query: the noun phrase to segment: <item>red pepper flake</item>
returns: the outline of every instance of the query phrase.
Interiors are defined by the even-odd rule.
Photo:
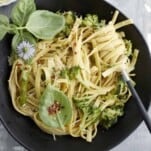
[[[38,62],[37,60],[38,64],[43,64],[44,62],[44,60],[38,60]]]
[[[23,65],[21,63],[17,63],[16,66],[21,67]]]
[[[77,53],[75,50],[74,52],[75,56]]]
[[[55,79],[55,75],[53,75],[50,77],[53,81]]]
[[[52,104],[52,105],[48,107],[48,111],[49,115],[53,115],[57,113],[59,110],[60,112],[61,107],[60,103],[56,101]]]
[[[27,68],[25,65],[24,70],[28,70],[28,66]]]
[[[73,45],[73,47],[76,47],[76,42],[74,42]]]

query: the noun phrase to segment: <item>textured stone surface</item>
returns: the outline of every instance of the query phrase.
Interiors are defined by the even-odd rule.
[[[141,32],[142,32],[148,43],[151,50],[151,0],[106,0],[115,6],[120,10],[125,13],[128,17],[133,19],[135,24],[137,25]],[[151,136],[148,131],[144,123],[142,123],[135,131],[134,133],[133,133],[125,140],[120,144],[111,150],[114,151],[150,151],[151,149]],[[16,142],[13,139],[7,132],[0,122],[0,151],[24,151],[26,150],[22,147]],[[151,107],[149,113],[151,117]],[[6,9],[8,13],[7,7],[3,9]],[[0,13],[2,9],[0,7]]]

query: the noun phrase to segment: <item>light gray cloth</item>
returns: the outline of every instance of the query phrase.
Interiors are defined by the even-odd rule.
[[[151,51],[151,0],[106,0],[115,6],[127,15],[128,17],[133,19],[135,24],[136,24],[148,42]],[[151,151],[151,136],[148,131],[144,123],[142,123],[129,137],[120,144],[111,150],[112,151]],[[13,139],[7,132],[0,122],[0,151],[24,151],[26,150],[22,147],[16,142]],[[151,107],[149,111],[150,117],[151,115]],[[100,150],[101,151],[101,147]]]

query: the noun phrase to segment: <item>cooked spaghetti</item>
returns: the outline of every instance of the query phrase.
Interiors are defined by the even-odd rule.
[[[138,50],[132,50],[131,42],[125,38],[125,34],[117,29],[127,25],[132,24],[132,20],[128,20],[116,23],[118,12],[116,11],[112,19],[109,23],[95,22],[96,16],[90,15],[83,18],[68,12],[63,13],[67,20],[70,15],[70,21],[66,20],[66,29],[50,40],[37,42],[36,53],[31,62],[32,63],[27,63],[21,59],[16,59],[13,65],[9,81],[9,87],[13,105],[16,110],[23,115],[31,117],[38,126],[40,128],[47,133],[54,135],[70,135],[74,137],[81,137],[90,143],[97,133],[98,126],[108,129],[112,125],[117,122],[118,117],[123,115],[124,106],[130,97],[131,95],[126,85],[122,80],[120,72],[121,66],[124,66],[126,71],[131,76],[135,75],[131,73],[134,69],[138,54]],[[65,106],[62,101],[66,100]],[[48,103],[53,99],[53,103]]]

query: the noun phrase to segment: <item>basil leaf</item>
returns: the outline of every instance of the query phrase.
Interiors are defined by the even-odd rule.
[[[2,40],[6,34],[8,30],[6,29],[7,28],[2,25],[0,25],[0,40]]]
[[[23,41],[27,41],[34,45],[36,45],[36,40],[31,34],[27,32],[23,32],[22,34],[19,33],[14,36],[12,40],[12,49],[16,51],[18,45]]]
[[[50,85],[48,85],[44,91],[43,94],[40,99],[39,114],[41,121],[48,126],[57,128],[61,128],[70,122],[72,115],[72,109],[71,104],[69,100],[65,94],[56,88],[55,88]],[[60,105],[60,107],[58,106],[54,106],[56,105]],[[52,110],[51,112],[51,108],[52,106]],[[59,109],[55,111],[55,109]],[[57,108],[58,107],[60,108]]]
[[[11,15],[11,19],[14,24],[21,26],[25,25],[28,19],[30,14],[36,10],[36,8],[34,0],[19,0],[12,10]]]
[[[8,17],[4,15],[0,15],[0,40],[2,40],[8,31],[9,30],[8,25],[9,27],[9,21]]]
[[[20,32],[17,30],[17,26],[14,24],[9,24],[9,29],[8,33],[11,34],[18,34]]]
[[[0,14],[0,25],[4,25],[8,26],[9,24],[9,18],[7,16],[3,15]]]
[[[63,16],[59,15],[49,11],[43,10],[39,10],[34,12],[30,15],[30,16],[28,21],[26,25],[26,29],[30,32],[36,37],[40,39],[50,39],[52,38],[57,34],[63,29],[65,24],[65,20]]]

